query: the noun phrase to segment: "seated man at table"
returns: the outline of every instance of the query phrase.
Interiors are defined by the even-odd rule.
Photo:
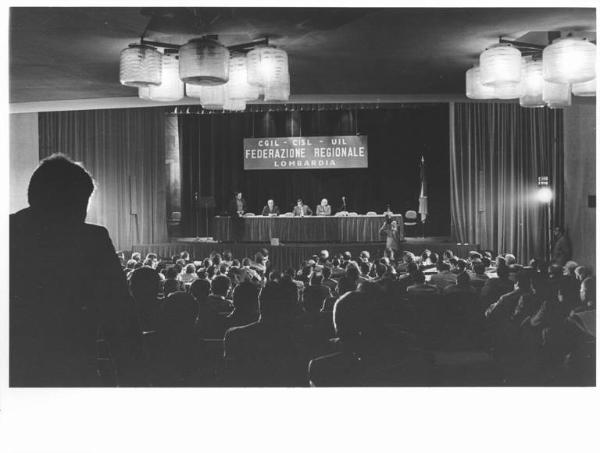
[[[330,216],[331,214],[331,207],[332,206],[328,205],[328,200],[324,198],[325,199],[322,199],[320,204],[316,208],[316,215],[319,216]]]
[[[302,199],[298,198],[296,206],[294,206],[293,213],[294,216],[310,216],[313,214],[312,211],[309,206],[304,204]]]
[[[279,208],[274,204],[274,200],[270,198],[267,202],[267,205],[263,208],[262,212],[262,216],[278,216],[280,213]]]

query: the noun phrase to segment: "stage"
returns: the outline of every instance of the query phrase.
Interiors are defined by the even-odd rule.
[[[213,251],[221,253],[227,250],[231,251],[234,257],[240,260],[246,256],[252,257],[263,248],[268,249],[273,268],[282,270],[288,267],[296,268],[304,261],[325,248],[330,254],[347,251],[351,252],[354,257],[364,250],[369,251],[372,257],[382,256],[385,246],[385,242],[351,243],[324,243],[320,242],[285,244],[274,246],[264,242],[250,242],[236,243],[198,240],[194,238],[180,238],[168,243],[133,245],[132,252],[140,252],[144,257],[148,252],[157,253],[162,259],[167,259],[183,251],[188,251],[195,260],[200,260],[206,257]],[[447,237],[432,237],[418,238],[410,237],[402,244],[402,250],[410,251],[419,255],[425,248],[434,252],[441,253],[445,250],[449,249],[459,256],[466,256],[470,250],[478,250],[479,246],[474,244],[457,244]]]

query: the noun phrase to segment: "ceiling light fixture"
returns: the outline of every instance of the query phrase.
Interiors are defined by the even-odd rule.
[[[548,37],[551,44],[547,46],[516,41],[509,41],[500,37],[500,42],[484,50],[479,57],[479,65],[466,71],[466,97],[473,99],[510,99],[519,98],[519,102],[522,107],[542,107],[546,105],[550,108],[563,108],[571,105],[571,94],[578,96],[595,96],[596,90],[595,73],[596,57],[596,44],[584,38],[570,36],[560,38],[560,32],[549,32]]]
[[[120,83],[126,86],[139,87],[158,86],[161,82],[161,74],[162,54],[154,47],[142,44],[130,44],[127,48],[122,50],[120,54]]]

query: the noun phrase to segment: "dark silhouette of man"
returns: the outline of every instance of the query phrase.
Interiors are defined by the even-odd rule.
[[[77,387],[102,385],[98,370],[98,345],[103,344],[103,360],[113,363],[120,385],[135,385],[136,367],[132,359],[138,349],[140,337],[133,304],[128,292],[126,280],[106,228],[85,223],[88,201],[94,189],[93,179],[85,169],[62,155],[54,155],[42,161],[31,177],[28,192],[29,207],[10,216],[10,385],[18,387]]]

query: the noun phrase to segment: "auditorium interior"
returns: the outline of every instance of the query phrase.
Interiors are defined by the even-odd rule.
[[[160,387],[418,387],[595,386],[596,116],[595,78],[581,76],[595,66],[572,60],[579,69],[572,77],[564,67],[556,70],[569,82],[541,78],[564,44],[596,57],[596,8],[445,8],[71,7],[11,7],[9,22],[9,214],[28,208],[28,186],[39,163],[58,152],[83,165],[93,178],[95,189],[87,207],[87,223],[106,227],[135,300],[133,275],[151,267],[161,282],[156,309],[139,323],[157,323],[144,331],[143,355],[132,360],[138,369],[118,372],[107,341],[98,354],[99,382],[38,371],[32,379],[29,360],[11,346],[11,370],[11,387],[153,386]],[[127,74],[128,52],[157,56],[162,83],[135,81],[153,74]],[[194,75],[190,55],[215,62],[217,53],[226,51],[230,82],[215,75]],[[275,160],[290,155],[276,139],[305,145],[313,140],[330,140],[317,159]],[[259,61],[286,62],[275,76],[257,69],[258,84],[249,83],[253,52]],[[516,52],[520,81],[483,82],[485,76],[498,76]],[[233,98],[233,60],[244,62],[246,98]],[[13,293],[20,285],[11,245],[11,343],[13,339]],[[161,96],[171,59],[179,70],[173,91]],[[536,94],[524,94],[529,65],[538,69]],[[479,296],[487,280],[504,280],[509,282],[504,294],[495,287]],[[253,298],[254,317],[235,304]],[[566,87],[566,99],[551,97],[551,86]],[[207,99],[228,83],[223,102]],[[287,307],[289,284],[298,289],[292,308]],[[273,199],[280,215],[261,215]],[[488,69],[494,51],[501,57]]]

